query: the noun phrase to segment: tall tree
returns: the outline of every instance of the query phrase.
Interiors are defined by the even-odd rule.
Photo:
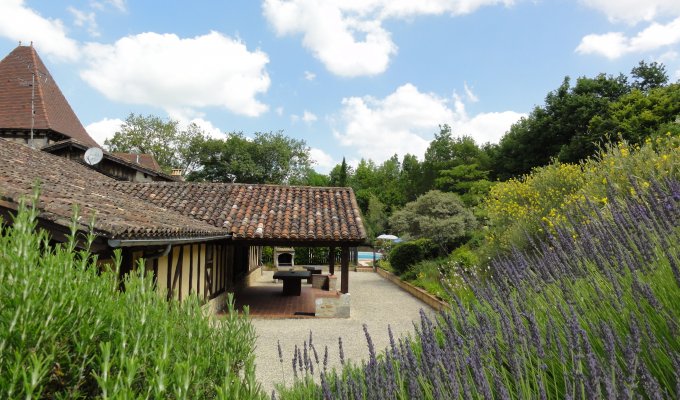
[[[336,165],[330,173],[329,180],[330,178],[330,185],[336,187],[347,187],[349,177],[352,173],[351,169],[346,162],[345,157],[343,157],[341,164]]]
[[[634,144],[640,144],[647,138],[663,130],[662,126],[675,122],[680,115],[680,83],[648,89],[646,92],[639,90],[634,90],[623,96],[616,102],[611,104],[606,114],[593,117],[590,124],[590,130],[594,136],[616,138],[620,137]]]
[[[185,175],[199,167],[198,150],[207,139],[205,132],[195,124],[190,124],[184,131],[180,127],[178,121],[171,119],[165,120],[157,116],[151,115],[146,116],[130,113],[119,130],[111,138],[106,140],[104,144],[108,151],[117,152],[151,154],[165,172],[169,172],[174,168],[180,168]]]
[[[196,171],[187,178],[192,180],[203,181],[253,183],[287,184],[305,179],[311,166],[309,150],[304,141],[286,137],[282,132],[270,133],[264,133],[258,132],[253,139],[246,138],[242,133],[232,133],[224,140],[207,140],[199,151],[202,168]]]
[[[643,59],[638,65],[632,69],[631,74],[633,81],[632,87],[641,91],[645,92],[651,89],[658,88],[666,85],[669,80],[665,65],[654,62],[647,64]]]
[[[423,189],[422,166],[415,155],[407,154],[403,158],[401,163],[402,167],[399,178],[399,188],[404,197],[404,201],[407,202],[413,201],[420,195],[424,193]]]
[[[593,117],[607,112],[609,105],[631,90],[625,75],[616,76],[600,74],[593,78],[581,77],[576,80],[576,84],[572,88],[570,78],[566,76],[560,87],[547,95],[543,106],[537,107],[527,117],[523,118],[512,126],[493,151],[493,169],[495,177],[503,179],[527,173],[534,167],[548,164],[552,158],[559,156],[560,160],[567,162],[575,162],[593,154],[602,138],[592,136],[588,129],[590,121]]]

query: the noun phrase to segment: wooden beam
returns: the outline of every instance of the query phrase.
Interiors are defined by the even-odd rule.
[[[343,246],[354,247],[368,244],[365,239],[357,240],[340,240],[336,241],[330,240],[313,240],[279,239],[254,239],[232,238],[229,244],[245,246],[263,246],[286,247],[336,247]]]
[[[329,265],[329,272],[332,276],[334,274],[335,268],[335,247],[330,247],[329,250],[329,261],[328,259]]]
[[[193,252],[194,246],[195,245],[191,244],[189,246],[189,275],[188,290],[188,294],[191,294],[193,282],[193,271],[194,251]]]
[[[172,270],[173,256],[174,248],[171,247],[171,249],[168,255],[167,268],[167,285],[166,283],[167,291],[167,300],[169,301],[172,297]]]
[[[349,247],[342,247],[341,252],[341,292],[345,294],[349,292],[348,286],[349,274]]]

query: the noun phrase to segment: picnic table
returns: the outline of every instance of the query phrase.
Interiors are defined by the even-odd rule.
[[[273,278],[276,279],[281,279],[283,282],[283,295],[294,296],[300,296],[301,292],[301,283],[302,279],[309,279],[311,276],[311,272],[304,270],[306,271],[278,271],[274,273]]]

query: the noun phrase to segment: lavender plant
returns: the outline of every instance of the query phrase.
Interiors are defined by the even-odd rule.
[[[292,387],[279,389],[279,398],[400,399],[509,399],[680,398],[680,198],[680,182],[670,178],[663,181],[651,181],[648,189],[612,194],[606,207],[587,202],[543,240],[530,240],[531,248],[524,251],[514,250],[493,260],[485,277],[465,276],[476,301],[463,303],[453,290],[452,310],[432,320],[422,313],[414,340],[391,338],[391,345],[377,355],[367,331],[368,355],[362,366],[348,363],[339,371],[319,368],[320,384],[305,374]]]
[[[211,398],[263,398],[254,376],[254,329],[247,319],[237,315],[230,300],[229,316],[225,321],[215,322],[203,317],[198,299],[193,298],[183,302],[168,302],[154,290],[151,278],[143,276],[142,268],[127,279],[125,292],[119,292],[116,272],[99,271],[96,258],[86,251],[76,250],[75,224],[69,242],[53,247],[46,232],[36,229],[37,209],[22,204],[11,225],[0,224],[0,398],[174,398],[178,399]]]

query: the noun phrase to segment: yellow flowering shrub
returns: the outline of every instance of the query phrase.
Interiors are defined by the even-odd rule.
[[[668,134],[654,139],[649,139],[641,146],[637,145],[633,146],[624,141],[601,149],[598,155],[579,164],[564,164],[557,162],[547,166],[534,169],[531,173],[520,178],[498,183],[492,187],[482,207],[488,218],[487,240],[489,245],[496,250],[506,249],[513,245],[523,247],[527,240],[527,234],[543,233],[545,227],[549,230],[565,221],[568,210],[587,199],[603,207],[611,201],[609,188],[615,188],[615,192],[637,194],[636,190],[643,190],[649,188],[651,179],[662,180],[667,177],[678,177],[680,165],[680,135]]]
[[[569,164],[556,163],[536,169],[530,174],[522,177],[497,184],[491,190],[484,205],[490,224],[489,239],[495,241],[495,245],[505,248],[512,244],[523,241],[524,232],[533,232],[540,229],[542,225],[552,226],[565,218],[560,210],[577,199],[577,191],[583,186],[585,177],[581,165]]]

